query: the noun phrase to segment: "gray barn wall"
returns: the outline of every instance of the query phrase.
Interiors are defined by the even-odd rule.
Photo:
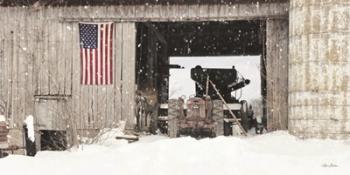
[[[72,126],[72,120],[77,130],[95,130],[100,128],[116,126],[120,120],[125,120],[133,115],[134,83],[135,33],[135,23],[125,22],[115,24],[114,47],[114,85],[96,86],[80,85],[80,61],[78,23],[67,23],[58,21],[64,12],[54,9],[36,10],[24,8],[2,8],[0,11],[2,24],[0,28],[1,48],[1,99],[4,99],[7,107],[5,112],[13,132],[20,133],[25,117],[29,115],[35,116],[37,129],[52,130],[65,130],[67,126]],[[133,120],[129,120],[130,127]]]
[[[10,122],[11,131],[15,137],[12,138],[13,142],[20,143],[20,132],[24,118],[28,115],[34,115],[37,122],[36,129],[63,129],[74,124],[78,130],[94,130],[102,128],[115,126],[120,120],[128,120],[128,127],[132,129],[134,122],[134,93],[136,32],[134,22],[143,21],[224,20],[257,19],[269,19],[273,22],[268,24],[271,33],[266,35],[273,37],[277,40],[286,37],[274,35],[281,32],[286,35],[285,28],[279,28],[278,25],[288,25],[282,20],[288,18],[288,4],[282,3],[259,3],[261,4],[207,5],[190,5],[164,6],[156,5],[142,6],[76,7],[41,7],[37,8],[25,7],[0,7],[0,99],[4,99],[6,106],[5,113]],[[114,85],[102,86],[86,86],[80,85],[80,67],[78,21],[116,21],[114,41]],[[286,52],[278,53],[273,42],[267,49],[268,60],[287,60]],[[277,108],[283,110],[275,118],[284,117],[286,121],[287,115],[286,108]],[[268,96],[272,96],[275,91],[268,87]],[[274,62],[273,66],[281,63]],[[287,44],[281,41],[282,46]]]

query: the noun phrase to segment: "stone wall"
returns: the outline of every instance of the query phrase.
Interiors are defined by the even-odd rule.
[[[290,7],[289,60],[289,131],[293,134],[305,138],[313,137],[320,138],[327,138],[342,139],[349,138],[350,134],[350,95],[349,91],[350,61],[350,0],[290,0]]]

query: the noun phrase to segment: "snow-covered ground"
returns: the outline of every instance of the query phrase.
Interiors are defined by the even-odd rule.
[[[39,152],[36,157],[28,157],[17,155],[12,155],[6,158],[0,159],[0,174],[23,175],[109,175],[221,175],[314,175],[350,175],[350,141],[314,140],[301,140],[294,137],[285,132],[275,132],[264,135],[245,138],[227,137],[220,137],[212,139],[204,139],[198,140],[188,137],[172,139],[162,136],[147,136],[143,137],[137,142],[129,144],[126,141],[110,139],[103,140],[91,145],[83,145],[78,149],[73,151],[55,152]]]

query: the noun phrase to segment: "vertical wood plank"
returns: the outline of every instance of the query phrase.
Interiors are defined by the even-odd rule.
[[[188,12],[189,18],[198,18],[199,12],[199,4],[195,4],[197,5],[188,5]]]
[[[267,37],[266,46],[266,86],[267,90],[266,101],[267,114],[268,126],[268,130],[274,130],[274,117],[272,112],[273,100],[273,77],[272,79],[273,73],[273,63],[274,59],[272,42],[274,41],[273,37],[272,24],[271,20],[267,20],[266,23],[266,39]]]
[[[42,48],[41,46],[41,51],[43,54],[41,58],[41,63],[39,75],[40,77],[40,94],[43,95],[48,95],[49,93],[49,79],[50,73],[48,68],[49,66],[49,52],[48,54],[49,48],[49,35],[50,23],[46,18],[47,14],[48,16],[48,11],[44,9],[42,15],[41,20],[42,18],[40,26],[44,29],[41,37],[43,37]]]
[[[267,20],[266,28],[267,34],[267,69],[267,106],[268,126],[268,130],[287,129],[288,125],[288,72],[288,23],[286,20],[276,19]]]
[[[57,90],[57,94],[62,95],[66,94],[65,93],[65,79],[66,73],[69,69],[67,71],[66,62],[66,57],[67,57],[64,51],[64,47],[68,41],[65,34],[64,23],[55,22],[56,33],[55,36],[54,40],[55,44],[54,43],[55,48],[54,49],[56,50],[54,58],[57,60],[57,74],[56,78],[58,88]],[[57,14],[58,18],[62,18],[62,11],[60,10],[56,10],[52,13]]]
[[[105,121],[105,119],[103,115],[102,116],[98,114],[98,89],[104,88],[105,87],[100,87],[96,85],[95,85],[91,87],[91,107],[92,111],[91,112],[93,117],[94,123],[94,129],[103,128],[104,128],[103,121]]]
[[[69,31],[72,41],[69,45],[70,49],[71,47],[70,57],[72,64],[72,74],[71,78],[72,84],[72,102],[73,110],[72,108],[73,113],[71,117],[75,117],[76,119],[77,125],[77,129],[83,129],[85,125],[84,120],[84,116],[81,111],[82,111],[82,107],[83,105],[81,102],[80,72],[81,71],[80,62],[79,41],[78,30],[78,26],[76,23],[72,23],[68,25],[71,30],[69,30]]]
[[[108,96],[107,91],[110,87],[111,88],[113,87],[110,85],[98,85],[93,88],[93,95],[95,102],[92,104],[94,112],[94,128],[102,128],[106,127],[106,121],[108,117],[109,114],[107,112],[107,106],[110,104],[107,104],[108,99],[111,98],[112,98],[112,96]],[[104,15],[104,13],[99,12],[95,12],[99,15]],[[107,11],[106,9],[105,13]]]
[[[34,86],[35,88],[34,81],[34,67],[35,59],[33,51],[35,47],[35,44],[31,42],[35,40],[35,36],[30,34],[33,30],[34,32],[35,22],[30,22],[26,19],[29,18],[33,18],[35,11],[34,13],[29,11],[28,10],[25,14],[24,21],[25,34],[24,39],[24,48],[25,56],[26,57],[22,58],[26,60],[25,81],[26,79],[25,83],[24,81],[25,87],[24,91],[25,95],[25,110],[24,115],[26,116],[30,115],[34,115]]]
[[[114,104],[115,114],[112,120],[114,120],[112,122],[114,125],[123,118],[121,117],[122,111],[122,103],[121,105],[122,93],[122,67],[123,43],[123,24],[121,23],[116,23],[115,26],[115,44],[114,46],[115,50],[114,54],[115,52],[114,77]]]
[[[41,11],[31,11],[26,20],[31,19],[30,23],[32,26],[28,32],[27,35],[29,35],[31,39],[27,43],[31,45],[29,50],[31,55],[32,63],[32,72],[31,70],[32,78],[31,85],[32,89],[27,92],[29,97],[27,98],[31,98],[31,106],[26,107],[31,111],[29,113],[33,114],[35,126],[34,124],[34,126],[36,143],[36,147],[39,151],[40,149],[40,135],[38,125],[38,119],[37,112],[35,107],[35,103],[36,104],[34,95],[39,93],[38,92],[38,85],[39,81],[38,76],[38,66],[40,62],[40,57],[39,55],[42,51],[38,49],[40,44],[39,44],[42,37],[39,35],[41,32],[37,30],[41,29],[41,25],[39,28],[39,16],[41,13]]]
[[[35,25],[35,27],[33,31],[34,40],[32,40],[36,43],[33,51],[34,53],[33,54],[35,59],[34,66],[34,82],[35,86],[34,90],[34,94],[39,95],[37,94],[41,94],[41,77],[44,75],[41,75],[41,64],[43,55],[42,45],[43,47],[43,39],[42,35],[43,33],[43,29],[41,25],[42,21],[38,19],[42,19],[42,11],[38,11],[33,18],[34,18],[33,21]]]
[[[122,74],[123,78],[122,101],[122,119],[125,118],[126,120],[126,128],[129,129],[133,129],[135,124],[135,113],[134,109],[135,105],[134,103],[135,95],[135,57],[136,33],[135,24],[133,23],[123,23],[123,29],[124,27],[123,34],[123,43],[124,41],[123,48],[123,59],[122,57],[123,64],[123,69]]]
[[[10,13],[12,9],[8,8],[6,8],[6,23],[9,25],[5,28],[8,30],[5,30],[7,35],[7,47],[4,49],[8,51],[6,55],[6,56],[8,60],[8,79],[9,83],[8,92],[8,100],[7,116],[9,120],[11,129],[12,128],[14,128],[14,109],[13,111],[14,105],[14,100],[13,102],[14,96],[13,97],[14,89],[14,83],[13,66],[15,62],[14,57],[14,35],[13,28],[11,25],[10,18],[12,14]]]
[[[85,86],[81,85],[80,90],[80,96],[79,100],[80,108],[80,116],[83,124],[82,128],[85,129],[90,129],[91,127],[92,119],[91,121],[91,116],[89,116],[89,103],[88,98],[89,94],[88,90],[89,90],[87,86]]]
[[[108,85],[106,87],[106,99],[105,103],[106,107],[106,113],[105,118],[102,119],[104,120],[100,120],[100,128],[106,127],[110,127],[109,128],[113,126],[113,119],[115,114],[114,111],[114,104],[115,100],[114,93],[114,86],[113,84],[116,83],[114,80],[113,83],[112,85]],[[112,60],[113,69],[114,69],[115,63],[115,49],[113,49]],[[115,36],[115,23],[114,25],[113,35],[112,37],[114,40]],[[115,42],[117,41],[113,40],[113,46],[117,43]],[[113,76],[114,78],[115,74],[113,74]]]
[[[209,15],[209,14],[208,11],[209,13],[209,8],[210,6],[206,4],[200,4],[199,11],[199,15],[201,18],[208,19]]]
[[[7,32],[7,28],[6,25],[1,25],[0,28],[0,38],[0,88],[0,104],[4,108],[0,109],[0,113],[6,117],[9,117],[7,116],[8,104],[8,84],[9,86],[8,79],[9,79],[8,74],[8,67],[9,65],[7,57],[7,52],[9,52],[5,49],[7,48],[8,40],[6,36]],[[7,16],[6,11],[4,8],[0,8],[0,17],[0,21],[7,22]]]
[[[68,23],[63,23],[62,25],[62,29],[63,33],[62,36],[64,41],[62,42],[61,43],[63,49],[63,53],[65,53],[66,54],[62,54],[64,61],[65,66],[64,64],[65,69],[64,74],[64,91],[63,93],[67,95],[71,95],[72,93],[72,78],[73,70],[72,63],[73,59],[79,59],[77,58],[73,58],[72,55],[72,46],[74,38],[73,40],[72,24]],[[79,69],[79,67],[75,67],[75,69]]]
[[[98,88],[97,91],[97,97],[96,101],[97,105],[97,114],[96,114],[100,119],[104,118],[106,111],[105,96],[106,94],[103,88]],[[105,124],[105,122],[100,122],[100,124]]]
[[[49,75],[49,94],[54,95],[58,94],[59,90],[59,84],[58,79],[59,69],[63,69],[62,68],[58,66],[63,66],[58,63],[60,63],[62,59],[58,59],[57,54],[58,49],[56,39],[59,35],[60,32],[58,27],[58,23],[54,21],[55,16],[59,14],[54,14],[53,8],[47,8],[48,11],[47,16],[48,29],[47,33],[48,41],[48,48],[47,52],[48,52],[47,56],[49,71],[48,69]]]
[[[210,20],[211,19],[218,18],[219,17],[218,13],[219,15],[219,9],[220,5],[210,5],[208,11]]]
[[[135,9],[135,18],[140,18],[144,17],[145,7],[146,6],[136,6]]]
[[[13,85],[13,90],[12,88],[13,94],[13,100],[12,104],[13,108],[13,112],[12,112],[14,120],[15,128],[20,128],[20,120],[22,119],[21,112],[20,99],[21,101],[20,94],[20,61],[19,57],[21,53],[20,52],[20,47],[18,47],[18,43],[20,42],[20,35],[19,26],[21,15],[20,11],[12,11],[10,14],[15,16],[14,20],[13,21],[13,29],[12,49],[13,53],[12,54],[12,59],[14,60],[12,69]]]
[[[95,89],[94,85],[87,85],[89,86],[83,85],[86,86],[87,91],[86,94],[87,95],[86,98],[88,102],[88,103],[86,107],[88,114],[89,119],[90,121],[89,126],[90,124],[90,129],[95,129],[98,125],[98,120],[94,114],[94,104],[95,106],[94,99],[94,93]]]
[[[289,82],[288,79],[289,75],[288,73],[289,69],[288,63],[289,65],[288,53],[289,55],[289,23],[287,19],[285,20],[280,20],[279,24],[281,33],[280,32],[279,42],[280,40],[279,47],[280,66],[280,70],[279,74],[281,75],[280,80],[279,89],[280,87],[280,110],[281,116],[282,116],[280,120],[281,122],[281,127],[278,129],[282,129],[284,130],[288,129],[288,86]]]

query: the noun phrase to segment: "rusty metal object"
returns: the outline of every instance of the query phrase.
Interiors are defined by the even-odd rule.
[[[247,105],[246,101],[237,99],[231,95],[232,91],[243,88],[251,82],[242,76],[238,76],[238,73],[234,66],[230,69],[214,69],[202,68],[201,65],[191,69],[191,77],[196,83],[196,96],[188,99],[186,105],[186,112],[184,112],[184,99],[174,100],[176,99],[169,100],[168,111],[168,135],[171,137],[175,137],[185,132],[186,135],[208,135],[212,137],[225,134],[225,128],[228,128],[232,125],[237,126],[238,135],[247,135],[246,130],[248,130]],[[226,117],[228,118],[232,118],[232,121],[225,124],[224,119],[224,105],[231,116]],[[226,102],[234,103],[238,108],[231,108]],[[233,112],[234,110],[238,115],[238,118]],[[239,122],[239,118],[243,123]]]
[[[8,126],[5,119],[3,118],[1,118],[0,121],[0,158],[5,157],[9,154],[3,151],[7,151],[5,150],[9,149],[8,140],[7,136],[8,136],[9,131]]]
[[[25,149],[27,148],[15,145],[12,145],[8,146],[9,147],[2,149],[1,147],[0,152],[0,158],[2,158],[8,156],[9,152],[11,152],[11,154],[14,154],[14,151],[21,149]]]
[[[184,100],[180,98],[176,100],[174,99],[169,101],[168,115],[169,113],[168,126],[168,135],[171,137],[176,137],[182,134],[197,136],[204,134],[213,137],[219,135],[223,135],[223,128],[221,125],[223,125],[223,109],[222,102],[221,106],[217,104],[214,111],[213,102],[210,97],[200,98],[196,97],[192,97],[187,101],[186,106],[186,113],[184,107]],[[221,129],[222,131],[217,131]],[[215,114],[212,113],[215,111]]]
[[[6,121],[0,121],[0,149],[4,149],[8,147],[8,138],[7,138],[9,131]]]
[[[190,98],[187,102],[187,113],[186,117],[179,120],[179,125],[180,129],[188,128],[189,129],[198,129],[202,128],[205,129],[212,129],[216,126],[212,118],[207,114],[211,113],[211,107],[208,108],[207,106],[212,106],[210,98],[206,99],[199,98],[193,97],[195,98]]]
[[[22,149],[26,149],[26,147],[15,145],[11,145],[7,147],[8,148],[2,149],[0,150],[7,151],[11,151],[12,155],[14,152],[14,151]]]

